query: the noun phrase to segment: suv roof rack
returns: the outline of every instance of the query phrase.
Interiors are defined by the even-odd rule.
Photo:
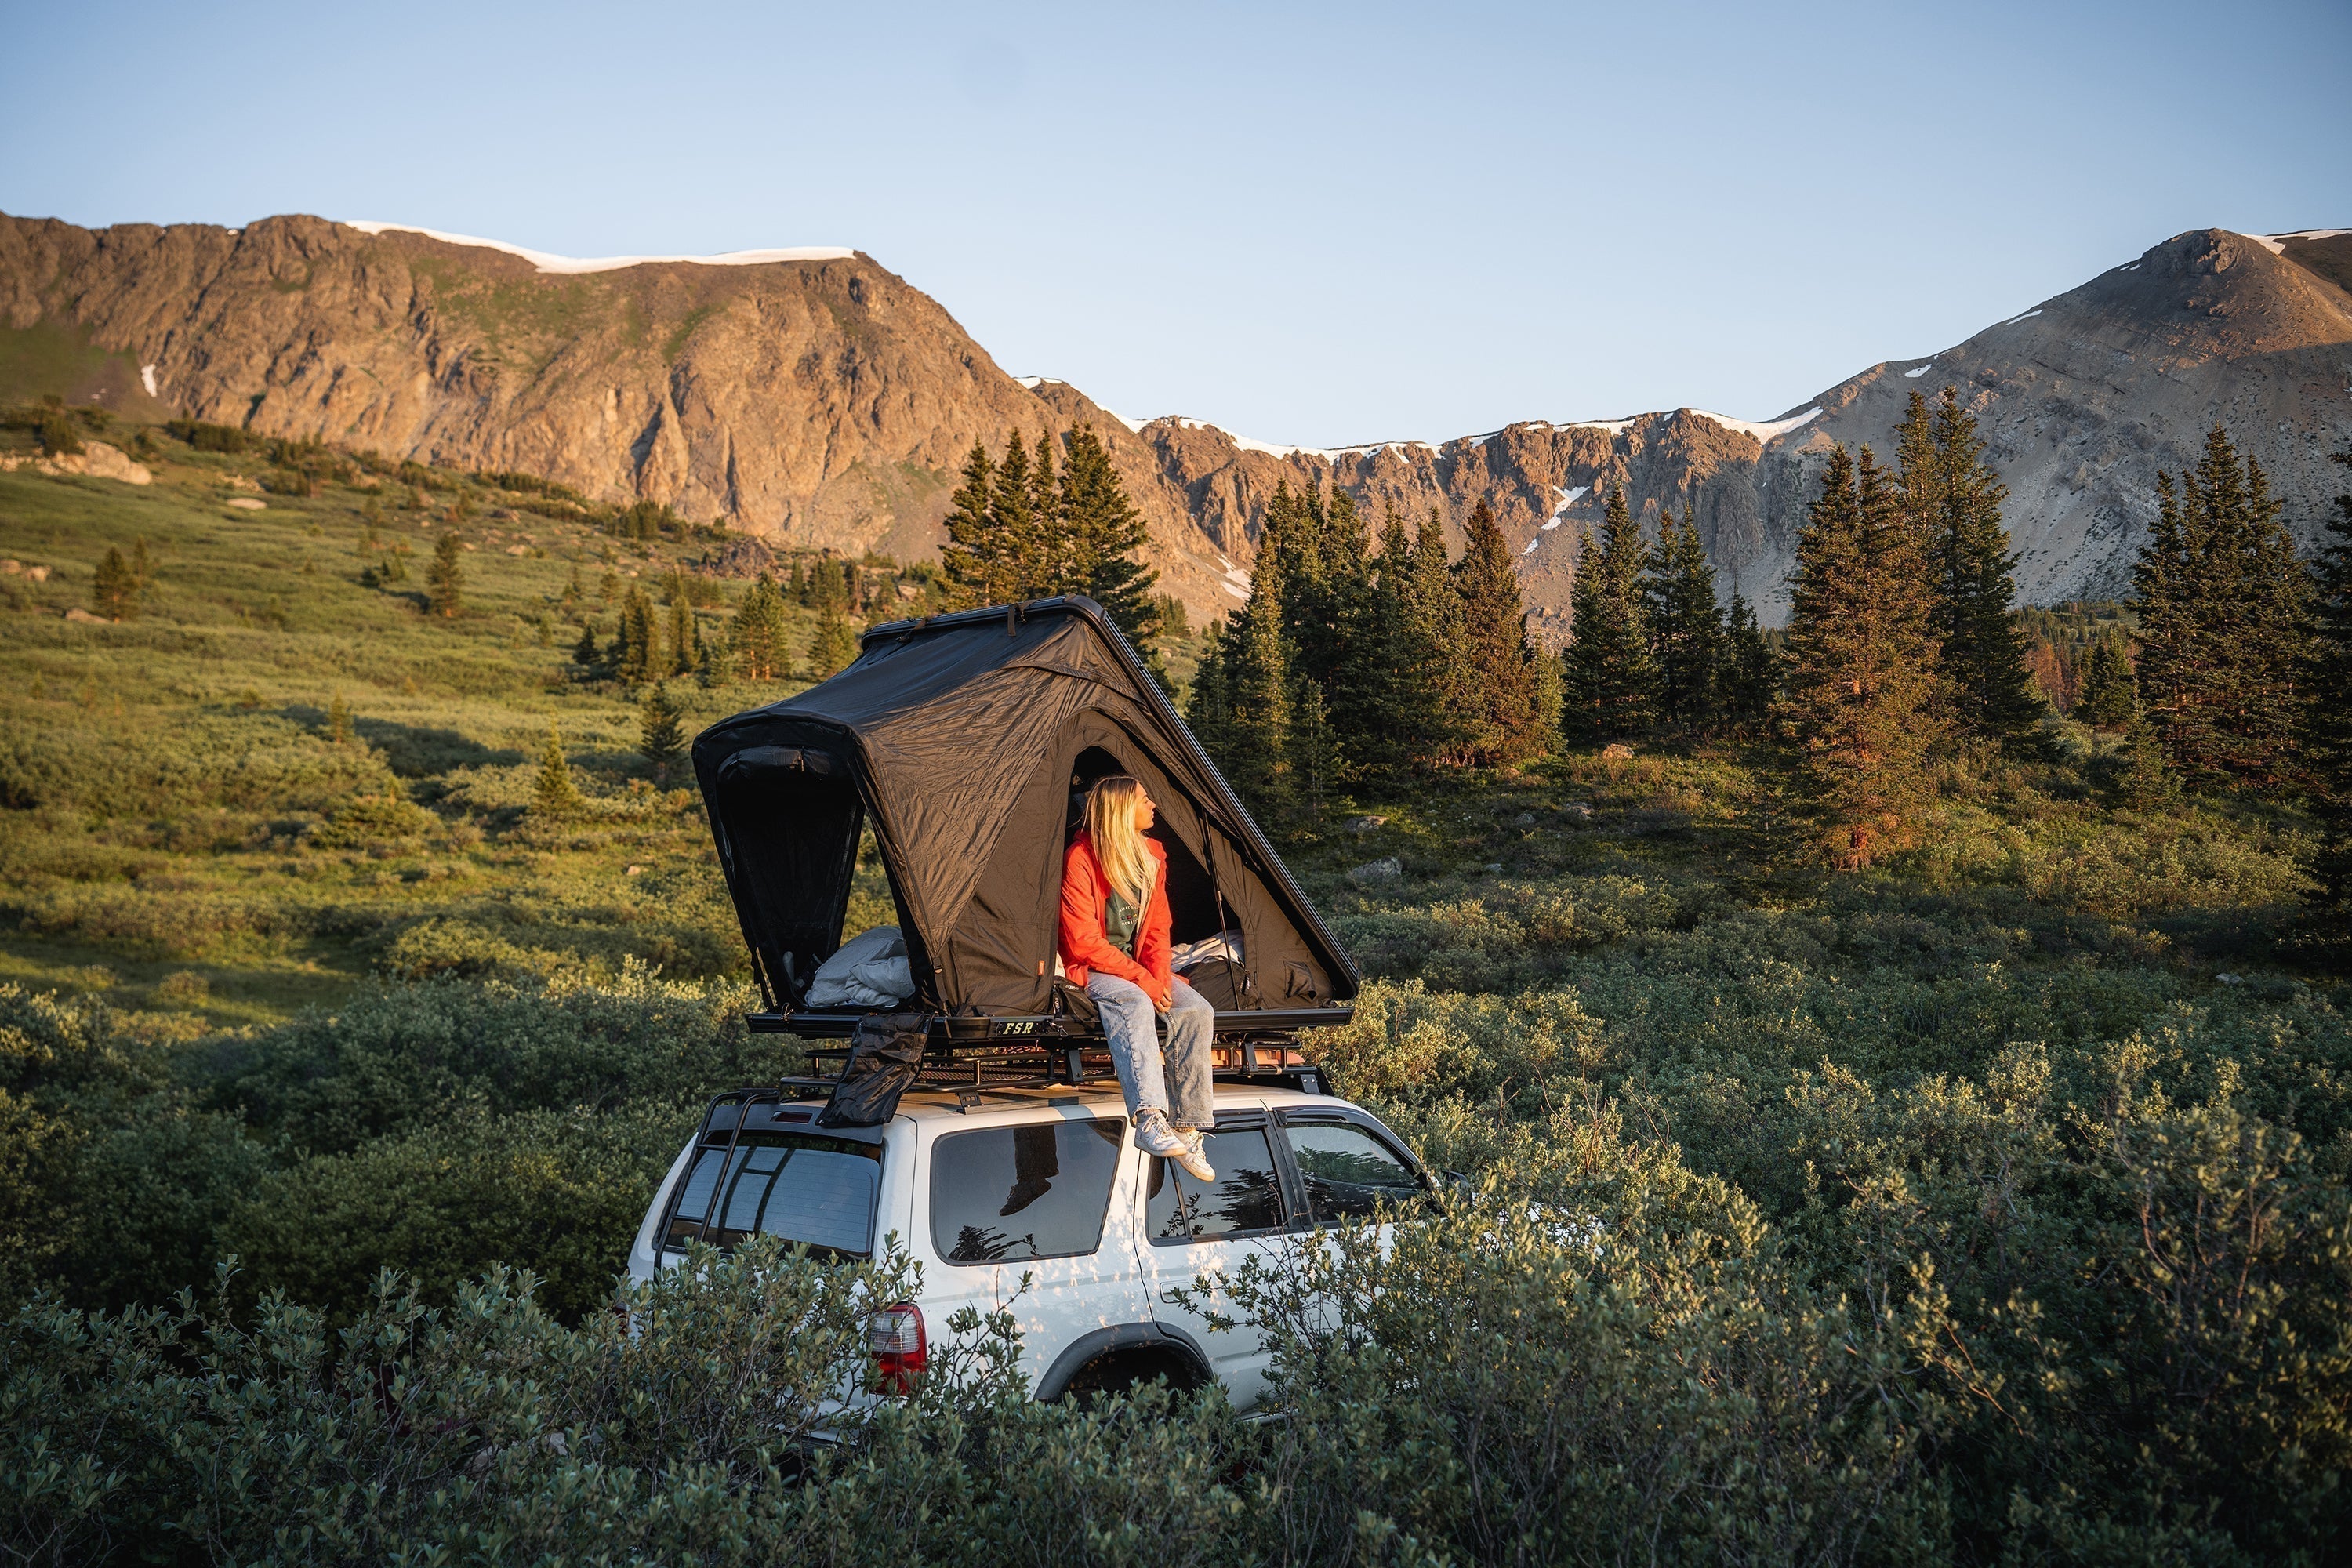
[[[1110,1054],[1098,1037],[1092,1040],[1036,1039],[1016,1043],[947,1047],[929,1042],[918,1077],[908,1091],[951,1092],[969,1110],[985,1090],[1080,1086],[1117,1079]],[[1286,1088],[1308,1094],[1334,1093],[1328,1068],[1308,1062],[1289,1042],[1245,1039],[1212,1046],[1212,1072],[1215,1082]],[[798,1091],[812,1098],[830,1095],[839,1082],[852,1047],[813,1047],[808,1053],[814,1072],[776,1079],[776,1089],[738,1090],[741,1094]]]
[[[960,1016],[940,1014],[925,1016],[926,1035],[931,1043],[964,1049],[1016,1040],[1057,1043],[1064,1041],[1102,1041],[1102,1034],[1059,1014]],[[1219,1040],[1287,1038],[1300,1029],[1347,1025],[1353,1019],[1352,1005],[1338,1004],[1309,1008],[1221,1011],[1216,1014],[1213,1032]],[[745,1016],[751,1033],[787,1033],[812,1039],[851,1038],[863,1019],[886,1010],[761,1010]]]

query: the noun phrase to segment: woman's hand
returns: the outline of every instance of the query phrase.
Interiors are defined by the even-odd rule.
[[[1163,1014],[1172,1012],[1173,1003],[1173,985],[1171,982],[1164,993],[1153,994],[1151,998],[1157,1010]]]

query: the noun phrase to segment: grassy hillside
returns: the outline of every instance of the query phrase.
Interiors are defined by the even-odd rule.
[[[662,597],[665,574],[710,551],[709,540],[619,544],[592,525],[517,510],[538,499],[439,475],[424,489],[354,471],[307,496],[259,489],[284,474],[260,456],[201,453],[168,437],[148,439],[154,484],[0,472],[0,536],[9,555],[48,574],[0,577],[0,772],[12,808],[0,815],[0,976],[150,1006],[167,996],[213,1023],[262,1022],[342,996],[361,975],[491,968],[541,973],[570,963],[606,975],[632,954],[682,976],[719,976],[740,967],[737,942],[694,800],[636,755],[640,690],[582,678],[569,658],[583,622],[612,637],[616,596],[635,581]],[[142,540],[152,566],[138,617],[114,626],[73,621],[110,547],[131,554]],[[551,729],[561,740],[591,809],[556,826],[524,811]],[[461,496],[465,613],[450,621],[425,613],[425,568]],[[798,689],[802,681],[703,689],[688,679],[671,687],[689,726]],[[717,639],[745,583],[694,580],[702,636]],[[396,559],[403,580],[371,587],[362,575]],[[794,610],[792,640],[804,648],[814,616]],[[346,740],[330,734],[339,700],[351,714]]]

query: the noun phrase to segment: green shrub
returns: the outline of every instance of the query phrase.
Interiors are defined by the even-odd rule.
[[[307,841],[321,848],[375,849],[408,843],[437,828],[439,819],[395,793],[354,798],[338,807],[329,821],[317,825],[305,835]]]
[[[550,972],[558,961],[557,955],[543,950],[526,948],[475,922],[460,919],[429,917],[406,925],[383,946],[380,967],[394,979],[415,981],[437,978],[500,978],[523,981]]]
[[[332,1014],[314,1014],[250,1037],[224,1037],[205,1045],[200,1068],[207,1106],[242,1115],[257,1135],[320,1152],[351,1152],[369,1140],[422,1131],[471,1104],[500,1116],[526,1110],[566,1111],[579,1105],[608,1110],[638,1101],[676,1102],[773,1078],[797,1060],[796,1047],[772,1037],[749,1035],[741,1022],[750,996],[730,987],[709,990],[653,980],[637,969],[607,989],[560,983],[529,991],[443,980],[367,990]]]
[[[359,1310],[378,1273],[388,1268],[412,1279],[429,1300],[448,1301],[460,1283],[501,1262],[529,1268],[541,1279],[540,1301],[567,1322],[604,1307],[658,1180],[690,1133],[701,1103],[639,1100],[618,1111],[527,1111],[496,1118],[476,1106],[459,1106],[427,1127],[295,1162],[254,1182],[233,1211],[220,1219],[211,1256],[240,1258],[247,1291],[284,1290],[289,1298],[326,1308],[339,1321]]]
[[[44,450],[53,456],[69,456],[82,454],[84,446],[73,421],[61,412],[46,415],[38,425],[38,436]]]
[[[171,435],[196,450],[227,454],[240,454],[252,448],[257,443],[255,437],[242,428],[184,419],[168,421],[165,427]]]

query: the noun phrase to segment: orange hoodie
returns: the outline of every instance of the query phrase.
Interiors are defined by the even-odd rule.
[[[1068,981],[1083,987],[1090,972],[1097,971],[1131,981],[1156,999],[1171,993],[1171,912],[1166,895],[1165,849],[1149,837],[1144,840],[1153,860],[1152,885],[1139,923],[1132,959],[1111,943],[1106,932],[1109,884],[1087,834],[1080,832],[1066,850],[1059,914],[1058,951]]]

